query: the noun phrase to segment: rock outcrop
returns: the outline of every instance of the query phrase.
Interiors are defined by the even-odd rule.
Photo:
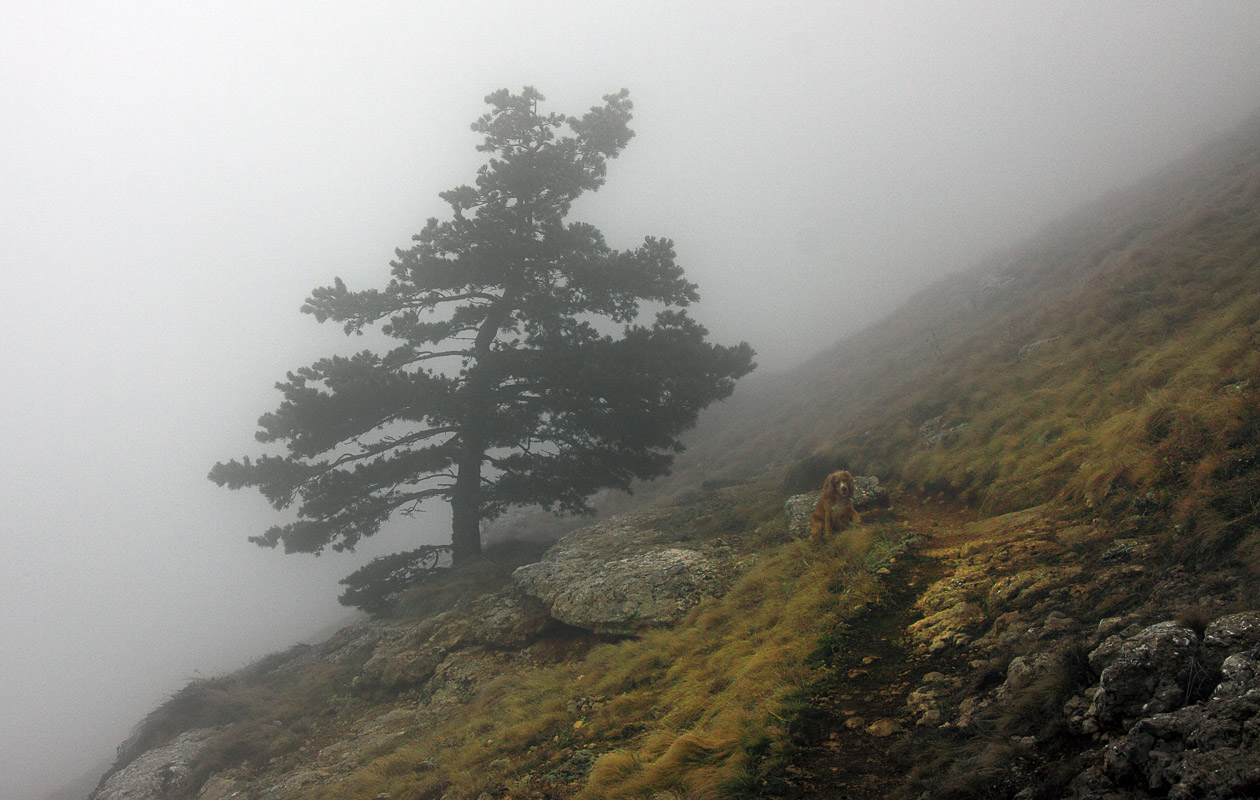
[[[214,733],[214,729],[198,729],[182,733],[172,741],[142,754],[124,768],[109,776],[92,794],[89,800],[171,800],[187,796],[188,792],[197,788],[191,784],[196,779],[194,767],[210,736]]]
[[[1191,630],[1168,622],[1146,628],[1123,642],[1111,663],[1103,671],[1095,701],[1087,716],[1106,736],[1109,729],[1117,731],[1104,748],[1099,762],[1074,780],[1072,797],[1082,799],[1167,797],[1176,800],[1217,800],[1256,796],[1260,791],[1260,612],[1245,612],[1215,620],[1201,639]]]
[[[625,636],[673,624],[703,599],[720,595],[728,584],[729,560],[723,553],[666,545],[671,533],[655,523],[663,522],[639,515],[634,518],[621,517],[571,533],[551,548],[540,562],[518,568],[511,577],[515,591],[540,603],[551,617],[567,625],[610,636]]]
[[[377,622],[371,654],[353,683],[359,689],[390,692],[421,686],[430,680],[450,655],[468,648],[515,650],[523,648],[543,630],[549,620],[539,604],[510,590],[485,595],[417,622]]]
[[[566,624],[603,635],[625,636],[674,623],[688,610],[702,600],[720,593],[722,583],[719,571],[711,560],[695,550],[666,548],[611,561],[559,557],[519,568],[512,577],[518,591],[542,601],[551,617]]]
[[[301,796],[303,792],[360,768],[372,753],[388,747],[429,721],[454,712],[496,676],[550,662],[573,636],[534,646],[558,622],[599,635],[621,637],[672,624],[703,599],[723,594],[739,566],[732,549],[720,536],[693,537],[696,522],[729,508],[731,498],[708,492],[688,505],[615,517],[569,534],[546,553],[542,561],[518,569],[511,580],[493,565],[433,577],[411,608],[397,617],[365,620],[344,628],[324,642],[268,657],[238,673],[204,681],[204,694],[213,699],[232,689],[300,682],[335,671],[338,690],[298,719],[247,721],[261,726],[260,740],[286,738],[293,746],[277,748],[292,758],[272,757],[265,766],[207,772],[206,753],[213,752],[220,730],[228,733],[239,720],[230,714],[220,722],[191,702],[180,716],[158,709],[120,750],[116,770],[99,786],[91,800],[218,800]]]
[[[1169,620],[1149,627],[1125,640],[1115,635],[1091,653],[1090,665],[1100,672],[1099,687],[1086,716],[1093,724],[1090,729],[1111,729],[1132,724],[1139,718],[1178,708],[1185,704],[1208,676],[1200,658],[1200,643],[1194,631]]]

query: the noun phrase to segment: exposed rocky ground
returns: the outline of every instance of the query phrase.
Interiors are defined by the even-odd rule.
[[[1260,612],[1248,609],[1248,580],[1227,571],[1193,575],[1164,563],[1150,538],[1119,538],[1100,521],[1071,522],[1036,509],[984,521],[946,503],[903,499],[895,511],[919,535],[913,550],[879,568],[884,588],[877,602],[824,640],[818,655],[825,665],[796,724],[798,748],[779,780],[759,795],[797,798],[916,797],[1222,798],[1256,796],[1260,779]],[[512,576],[476,575],[448,608],[416,619],[367,621],[346,629],[320,645],[292,650],[231,679],[263,686],[335,671],[344,690],[320,696],[304,715],[264,725],[251,742],[282,743],[268,759],[215,754],[217,725],[196,726],[191,719],[216,719],[204,709],[158,736],[153,723],[120,749],[120,765],[93,794],[93,800],[213,800],[296,797],[337,782],[417,730],[460,709],[476,691],[503,674],[578,657],[599,637],[621,637],[669,626],[700,600],[723,592],[749,555],[740,537],[679,535],[688,521],[722,506],[715,501],[617,517],[574,533]],[[547,776],[539,776],[534,797],[568,797],[580,787],[597,753],[576,750]],[[785,523],[797,536],[807,529],[812,495],[789,498]],[[223,684],[188,688],[209,708]],[[859,499],[872,506],[874,485]]]
[[[1148,539],[1116,539],[1099,520],[1081,525],[1047,517],[1043,508],[995,519],[964,522],[951,513],[934,512],[941,524],[929,530],[917,557],[891,569],[886,602],[837,635],[827,654],[833,678],[816,688],[800,753],[792,766],[788,797],[839,798],[843,797],[1192,798],[1253,797],[1260,791],[1260,669],[1260,611],[1230,612],[1251,605],[1248,579],[1228,571],[1191,575],[1178,566],[1170,569]]]
[[[91,800],[150,800],[302,797],[303,793],[344,777],[417,728],[458,710],[477,690],[498,676],[580,656],[595,642],[669,626],[703,599],[721,594],[741,568],[748,549],[733,546],[722,536],[696,538],[689,524],[728,511],[735,491],[697,496],[678,506],[622,515],[572,533],[555,544],[539,562],[523,566],[508,577],[492,565],[463,572],[440,594],[451,606],[428,609],[407,619],[371,619],[345,628],[323,643],[273,656],[239,674],[192,684],[153,714],[119,750],[119,762],[93,794]],[[293,723],[276,718],[254,740],[284,744],[271,759],[216,754],[215,725],[200,727],[199,722],[233,718],[228,691],[320,680],[323,673],[334,674],[326,693],[314,695],[315,704]],[[580,768],[560,776],[559,784],[582,780],[594,756],[588,753]]]

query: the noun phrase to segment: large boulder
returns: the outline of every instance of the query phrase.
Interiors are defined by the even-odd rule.
[[[551,550],[542,562],[524,566],[513,572],[513,584],[518,591],[541,602],[552,618],[569,625],[604,635],[622,636],[635,634],[647,629],[671,625],[703,599],[719,595],[725,587],[721,567],[711,558],[695,550],[674,547],[651,549],[611,560],[588,554],[584,549],[566,549],[563,544]]]

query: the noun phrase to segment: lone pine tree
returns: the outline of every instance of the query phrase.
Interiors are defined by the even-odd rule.
[[[388,352],[324,358],[277,383],[284,402],[259,419],[258,441],[283,444],[287,453],[217,463],[208,477],[228,488],[256,487],[277,510],[296,505],[296,519],[250,540],[296,553],[351,549],[395,514],[409,514],[430,497],[448,501],[452,510],[451,550],[456,565],[476,559],[481,551],[480,524],[513,506],[537,505],[564,513],[584,513],[594,492],[663,475],[681,448],[679,438],[707,404],[730,395],[735,381],[753,369],[753,350],[745,343],[730,347],[709,344],[706,331],[681,309],[698,299],[695,285],[685,280],[670,240],[649,237],[635,250],[613,250],[593,225],[565,221],[575,198],[604,184],[607,160],[616,157],[633,136],[628,91],[611,95],[581,118],[538,112],[542,95],[528,86],[519,95],[500,90],[485,98],[491,109],[471,126],[485,138],[476,149],[490,154],[472,185],[439,194],[451,210],[447,220],[432,218],[390,265],[392,277],[383,290],[350,291],[340,278],[314,291],[301,309],[321,321],[338,321],[349,335],[375,324],[399,344]],[[398,579],[435,552],[431,547],[381,560],[347,579],[350,603],[373,583]],[[634,323],[644,301],[659,309],[651,326]]]

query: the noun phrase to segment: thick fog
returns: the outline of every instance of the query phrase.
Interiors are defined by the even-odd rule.
[[[924,282],[1031,231],[1078,203],[1180,155],[1260,107],[1260,4],[1249,2],[839,3],[715,2],[479,2],[17,2],[0,11],[0,441],[0,546],[0,798],[29,798],[101,766],[144,713],[191,678],[215,675],[303,639],[348,613],[336,603],[337,579],[410,537],[437,542],[447,531],[441,507],[352,555],[286,556],[245,541],[276,520],[258,495],[221,491],[204,477],[214,462],[256,452],[255,420],[279,400],[272,384],[288,370],[361,344],[297,312],[308,291],[341,275],[353,289],[383,285],[392,252],[444,208],[436,193],[471,180],[481,157],[469,127],[491,90],[536,85],[549,109],[577,115],[624,85],[636,103],[635,140],[610,168],[607,186],[574,209],[623,248],[649,234],[670,237],[703,298],[696,313],[721,343],[752,342],[765,370],[791,363],[875,318]]]

